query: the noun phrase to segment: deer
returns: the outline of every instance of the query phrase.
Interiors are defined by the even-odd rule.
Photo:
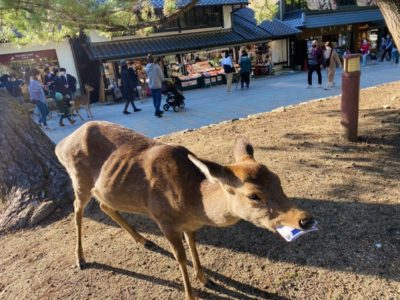
[[[71,101],[72,109],[71,107],[71,112],[77,114],[81,121],[83,121],[83,119],[79,112],[80,107],[83,106],[85,107],[88,119],[89,118],[93,118],[93,115],[90,108],[90,94],[93,90],[94,92],[94,87],[88,84],[85,84],[85,94],[74,97]]]
[[[187,260],[182,235],[188,244],[193,264],[195,277],[204,285],[211,283],[203,271],[196,248],[195,232],[205,225],[221,227],[234,225],[240,220],[245,220],[259,227],[275,232],[277,226],[285,225],[304,230],[313,226],[314,220],[310,213],[297,207],[285,194],[278,176],[254,158],[254,148],[245,136],[237,136],[233,149],[234,162],[226,165],[200,158],[183,146],[162,143],[115,124],[103,121],[89,121],[62,140],[55,148],[56,155],[69,174],[75,194],[74,207],[74,218],[76,230],[76,265],[81,269],[85,267],[82,245],[82,221],[84,209],[93,196],[98,202],[101,210],[130,234],[134,241],[146,247],[156,245],[140,234],[121,217],[120,212],[136,213],[146,215],[156,223],[168,241],[179,267],[183,280],[185,299],[195,299],[190,283],[187,267]]]

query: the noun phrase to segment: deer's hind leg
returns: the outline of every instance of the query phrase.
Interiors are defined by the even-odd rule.
[[[75,191],[74,211],[74,215],[76,231],[76,264],[79,269],[83,269],[86,263],[83,255],[82,240],[82,222],[84,210],[91,198],[91,194],[90,191],[80,192]]]
[[[153,243],[145,238],[141,235],[128,224],[122,217],[119,213],[119,212],[101,202],[100,203],[100,208],[118,224],[123,228],[132,236],[135,241],[147,247],[148,247],[154,244]]]

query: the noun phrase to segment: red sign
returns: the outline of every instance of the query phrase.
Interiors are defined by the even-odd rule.
[[[34,60],[38,60],[42,58],[45,58],[49,60],[57,60],[57,55],[55,49],[50,49],[52,50],[31,51],[33,52],[16,53],[10,54],[0,55],[0,63],[3,64],[8,64],[15,61],[20,61],[33,59]]]

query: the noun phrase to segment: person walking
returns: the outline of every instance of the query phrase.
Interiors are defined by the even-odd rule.
[[[44,81],[43,79],[44,84],[45,94],[47,93],[47,96],[54,98],[55,91],[54,90],[55,77],[54,73],[50,71],[50,68],[46,66],[44,69]]]
[[[393,46],[393,41],[390,35],[391,34],[387,34],[386,41],[386,46],[382,54],[381,59],[380,61],[383,62],[383,61],[386,56],[387,53],[388,55],[388,56],[387,60],[390,61],[391,59],[391,54]]]
[[[317,40],[313,40],[311,48],[308,51],[307,65],[308,67],[308,84],[307,88],[311,88],[312,86],[312,75],[315,70],[317,72],[318,80],[318,87],[322,88],[322,83],[321,66],[323,62],[323,54],[322,50],[319,46]]]
[[[362,65],[365,66],[367,62],[367,58],[369,54],[370,48],[370,47],[369,43],[367,39],[364,39],[361,44],[360,47],[360,51],[362,55]]]
[[[137,73],[135,69],[135,65],[134,62],[130,61],[128,65],[128,71],[131,78],[133,82],[134,90],[134,97],[138,96],[137,97],[139,98],[139,95],[137,90],[138,82],[138,77]]]
[[[125,106],[123,112],[125,114],[131,114],[128,110],[129,104],[131,104],[135,113],[141,111],[141,109],[137,108],[134,103],[134,95],[136,86],[132,79],[131,75],[129,74],[127,62],[123,59],[120,63],[121,67],[121,76],[122,94],[126,101]]]
[[[41,72],[37,69],[33,69],[32,71],[32,75],[29,86],[28,90],[29,92],[31,102],[36,105],[40,113],[39,124],[39,126],[46,129],[50,129],[47,125],[47,116],[49,113],[49,111],[46,99],[44,92],[42,83],[40,81],[41,76]]]
[[[246,85],[247,90],[249,88],[250,80],[250,75],[252,70],[252,66],[250,58],[248,57],[248,53],[244,50],[243,49],[239,64],[240,66],[241,90],[242,89],[244,88],[244,82]]]
[[[225,51],[225,57],[221,59],[221,64],[223,68],[226,75],[227,85],[227,92],[230,92],[231,90],[233,77],[234,67],[231,56],[230,56],[228,51]]]
[[[65,68],[60,68],[61,77],[62,76],[64,76],[66,80],[68,87],[68,91],[71,98],[71,99],[75,96],[76,90],[77,79],[72,75],[68,73],[67,73]]]
[[[163,112],[160,110],[161,100],[161,95],[162,83],[164,79],[163,71],[159,65],[159,64],[154,63],[154,58],[150,53],[148,56],[148,63],[145,68],[146,74],[148,78],[148,85],[151,91],[151,92],[153,99],[153,104],[155,108],[155,116],[159,118],[162,117]]]
[[[330,42],[326,42],[325,45],[326,49],[324,53],[325,58],[327,62],[328,63],[324,66],[327,68],[327,85],[325,89],[329,89],[333,87],[335,83],[334,82],[334,78],[337,66],[341,67],[341,62],[336,51],[333,46]]]

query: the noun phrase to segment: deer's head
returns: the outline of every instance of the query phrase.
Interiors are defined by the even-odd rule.
[[[231,214],[235,216],[253,223],[254,225],[274,231],[278,225],[285,225],[300,229],[308,229],[313,225],[314,221],[309,213],[295,206],[293,202],[289,200],[283,191],[279,177],[268,169],[265,165],[258,163],[254,158],[254,151],[252,146],[246,138],[239,136],[236,140],[233,152],[234,152],[235,163],[225,166],[189,155],[189,159],[198,167],[208,180],[219,183],[222,188],[225,192],[228,200],[228,206]]]
[[[89,84],[85,84],[85,90],[87,94],[88,94],[93,91],[94,91],[94,87],[93,86]]]

